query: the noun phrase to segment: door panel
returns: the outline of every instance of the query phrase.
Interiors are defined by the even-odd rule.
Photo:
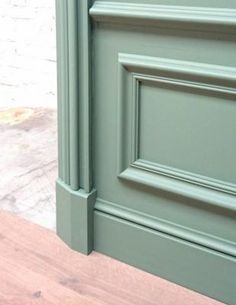
[[[201,255],[196,254],[197,260],[187,258],[184,251],[176,256],[172,254],[165,260],[165,251],[170,251],[169,238],[177,238],[170,246],[177,250],[183,240],[192,245],[200,245],[203,252],[211,249],[215,253],[224,253],[230,260],[236,255],[235,220],[236,203],[235,198],[236,169],[233,161],[236,153],[235,131],[236,127],[236,93],[235,88],[236,80],[235,35],[232,24],[226,24],[229,20],[228,12],[212,21],[215,5],[209,3],[208,10],[193,8],[189,6],[178,10],[172,6],[160,8],[158,1],[129,2],[121,1],[114,3],[103,1],[95,2],[90,11],[93,21],[93,102],[94,178],[98,196],[95,205],[95,249],[118,258],[165,277],[193,287],[200,278],[206,263]],[[201,264],[203,269],[200,273],[193,269],[189,274],[189,283],[173,266],[173,262],[167,267],[160,268],[160,264],[167,264],[173,259],[180,267],[188,259],[194,264]],[[217,267],[213,264],[209,269],[216,268],[215,273],[219,276]],[[168,4],[175,5],[177,1],[169,1]],[[229,7],[233,9],[233,3],[228,2]],[[158,255],[159,251],[163,251],[163,257]],[[190,251],[195,256],[194,247]],[[186,11],[189,15],[189,21],[186,17]],[[139,239],[138,245],[133,239]],[[138,255],[140,250],[144,258]],[[205,287],[199,289],[205,292]]]
[[[144,54],[155,60],[167,52],[169,67],[176,58],[176,41],[180,43],[177,38],[172,36],[168,37],[166,30],[162,36],[157,28],[155,33],[143,33],[141,28],[130,31],[128,26],[121,31],[119,26],[113,29],[110,24],[106,27],[97,23],[94,32],[94,47],[96,51],[94,55],[94,96],[96,97],[94,105],[94,125],[95,153],[94,157],[95,163],[95,182],[99,198],[137,210],[173,221],[178,218],[180,223],[184,225],[192,224],[195,228],[202,227],[202,210],[197,207],[208,209],[209,193],[205,195],[205,203],[178,197],[173,200],[173,193],[167,195],[152,189],[148,190],[144,193],[142,187],[128,184],[116,177],[133,161],[129,153],[132,149],[135,138],[132,134],[134,130],[132,121],[135,113],[132,97],[133,92],[131,78],[132,68],[123,68],[121,63],[122,59],[122,54],[128,54],[124,60],[137,54]],[[206,108],[201,111],[200,107],[207,107],[208,111],[216,111],[220,116],[220,110],[216,108],[225,106],[224,111],[229,107],[229,112],[234,112],[235,104],[232,100],[234,94],[231,90],[232,82],[218,79],[208,81],[209,90],[203,90],[207,84],[202,83],[201,76],[196,76],[200,68],[203,72],[209,67],[201,63],[197,62],[197,72],[190,77],[195,80],[195,85],[203,88],[184,87],[185,91],[191,89],[191,92],[183,92],[178,107],[183,103],[191,102],[187,96],[192,95],[192,103],[196,100],[195,107],[198,111],[194,117],[195,122],[199,120],[199,125],[192,124],[191,128],[198,136],[203,143],[189,142],[181,146],[178,142],[179,148],[186,152],[186,146],[193,158],[186,158],[177,151],[171,153],[173,146],[174,134],[170,142],[165,136],[165,145],[172,145],[168,152],[162,155],[166,158],[169,152],[169,163],[158,160],[161,165],[174,166],[176,170],[188,170],[187,178],[199,181],[204,184],[216,185],[220,188],[228,188],[229,193],[235,189],[231,184],[231,180],[222,182],[222,177],[210,172],[217,171],[222,175],[233,175],[231,163],[226,157],[228,164],[226,168],[219,153],[213,154],[214,147],[203,145],[208,140],[206,136],[211,137],[211,141],[215,146],[219,143],[218,148],[230,145],[231,149],[225,149],[232,159],[235,144],[233,137],[235,123],[232,117],[225,126],[224,122],[216,127],[224,137],[217,137],[215,131],[212,135],[209,129],[203,133],[202,114]],[[213,218],[213,224],[209,224],[207,216],[205,225],[212,234],[223,234],[227,228],[222,229],[219,221],[214,225],[214,219],[225,217],[223,212],[213,206],[213,212],[219,214],[217,218]],[[199,55],[194,43],[192,44],[191,51],[187,52],[186,48],[182,47],[181,58],[186,60],[188,55],[190,59],[187,63],[190,67],[194,66],[193,57]],[[173,113],[172,121],[169,117],[163,117],[164,123],[159,127],[160,132],[171,132],[166,121],[173,125],[173,119],[177,121],[176,111],[173,105],[172,109]],[[152,137],[149,135],[145,141],[151,141],[155,150],[149,148],[149,153],[155,155],[154,162],[158,159],[160,149],[156,142],[152,141]],[[212,43],[211,50],[217,50],[218,41],[212,41],[200,39],[197,43],[204,49],[204,43]],[[220,73],[228,74],[233,76],[233,72],[229,66],[219,67]],[[210,67],[213,72],[220,60],[219,52],[215,51],[215,60]],[[207,167],[203,165],[207,158],[202,156],[202,149],[210,157],[211,153],[213,157]],[[176,94],[175,105],[181,92],[178,86],[172,87],[172,96]],[[217,118],[212,118],[213,113],[207,121],[212,131],[215,127]],[[224,197],[229,205],[234,205],[234,197],[227,193]],[[214,86],[219,82],[223,91],[219,97],[218,92],[214,92]],[[186,139],[185,132],[187,132],[186,126],[179,131],[182,142]],[[187,46],[189,39],[180,35],[181,45]],[[172,104],[168,95],[165,100],[156,101],[157,103]],[[158,71],[143,71],[146,67],[142,68],[143,73],[158,74]],[[182,164],[173,163],[177,158],[182,158]],[[205,54],[205,62],[210,61],[208,53]],[[122,169],[117,168],[120,162],[124,162]],[[188,79],[188,74],[178,77],[184,79]],[[163,39],[170,41],[167,48],[167,43],[162,43]],[[217,158],[217,154],[222,162],[217,165]],[[119,116],[120,107],[126,107]],[[178,58],[178,62],[182,70],[182,61]],[[198,177],[199,174],[207,174],[207,177]],[[196,161],[202,169],[198,171]],[[232,235],[232,226],[229,230],[228,234]],[[144,124],[137,127],[142,131]],[[186,174],[176,172],[177,176]],[[232,51],[230,43],[228,53]],[[187,115],[186,108],[182,115]],[[173,78],[174,71],[169,78]],[[182,201],[186,202],[182,208]],[[224,219],[231,223],[231,219]],[[214,57],[211,53],[211,62]],[[173,62],[174,69],[177,63]],[[170,206],[172,200],[175,204]],[[218,204],[222,201],[219,197]],[[136,72],[140,75],[140,69]],[[188,209],[186,213],[182,210]],[[157,132],[152,131],[156,136]],[[146,151],[149,146],[145,146]],[[216,163],[216,167],[211,164]],[[118,70],[122,68],[123,72]],[[194,222],[192,217],[196,218]],[[127,69],[131,70],[130,74]]]
[[[138,90],[140,91],[139,96],[140,117],[137,123],[139,127],[137,157],[151,163],[155,166],[159,164],[170,167],[174,167],[179,169],[213,178],[235,183],[236,169],[232,161],[236,153],[235,148],[232,144],[234,137],[234,131],[236,127],[236,104],[233,100],[228,101],[217,97],[205,97],[203,92],[196,93],[194,88],[175,88],[175,81],[170,80],[166,83],[160,84],[158,82],[144,78],[139,78],[140,84]],[[222,113],[228,118],[227,122],[222,123]]]
[[[97,1],[57,0],[59,128],[59,178],[57,182],[57,232],[71,247],[86,254],[93,250],[101,252],[229,304],[236,304],[236,167],[235,163],[236,147],[236,0],[219,1],[206,0],[143,0]]]

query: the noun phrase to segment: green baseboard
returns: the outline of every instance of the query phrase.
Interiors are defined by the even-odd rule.
[[[178,284],[206,295],[230,305],[236,305],[236,291],[235,287],[236,269],[236,261],[235,257],[208,248],[170,235],[121,218],[120,215],[111,209],[109,213],[100,211],[101,203],[96,203],[94,214],[94,249],[99,252],[112,257]]]
[[[87,255],[93,250],[93,209],[96,198],[96,191],[94,190],[89,193],[86,193],[81,189],[77,191],[73,191],[70,187],[58,179],[56,183],[56,191],[57,213],[56,211],[57,219],[57,233],[62,239],[68,245],[73,249],[78,251]]]

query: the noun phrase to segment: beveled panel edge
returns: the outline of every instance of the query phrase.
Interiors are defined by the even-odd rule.
[[[210,186],[208,187],[195,183],[195,181],[191,181],[191,183],[178,179],[150,172],[133,166],[130,166],[120,173],[118,177],[122,179],[142,184],[146,186],[174,194],[189,198],[198,201],[203,202],[209,205],[227,209],[231,211],[236,212],[236,196],[231,194],[226,191],[224,192],[217,189],[217,190],[212,189]]]
[[[209,177],[202,175],[194,173],[168,166],[163,165],[158,163],[152,162],[142,159],[138,159],[133,162],[130,166],[143,170],[166,176],[174,179],[178,179],[186,182],[213,189],[234,195],[236,195],[236,185],[231,183]]]
[[[101,199],[102,198],[97,197],[94,207],[94,211],[98,211],[139,225],[153,230],[167,234],[176,238],[190,242],[192,244],[196,244],[231,256],[236,257],[236,243],[231,241],[220,238],[213,235],[209,234],[196,230],[156,217],[147,214],[125,207],[119,205],[115,203]]]
[[[157,76],[161,74],[167,75],[168,79],[170,74],[175,75],[171,78],[179,80],[178,79],[189,81],[188,82],[190,85],[192,81],[188,78],[196,79],[196,78],[201,80],[196,82],[198,83],[216,85],[216,88],[221,85],[236,94],[236,68],[225,66],[202,63],[165,58],[142,55],[123,53],[119,53],[118,58],[119,64],[125,67],[128,71],[137,72],[141,71],[142,74],[145,74],[145,70],[151,72],[150,75],[155,75]],[[227,85],[228,81],[233,84],[232,88]],[[194,79],[192,83],[194,85]]]
[[[219,27],[236,27],[236,10],[234,9],[211,8],[201,7],[182,6],[162,5],[148,4],[128,3],[95,1],[90,10],[90,14],[95,21],[99,22],[122,23],[128,23],[140,25],[154,25],[152,26],[168,23],[168,26],[184,25],[188,24],[188,30],[192,28],[198,28],[200,25],[208,31],[212,31],[219,30]]]
[[[236,211],[236,197],[234,196],[236,189],[234,184],[222,181],[173,168],[168,167],[168,172],[165,166],[160,164],[150,165],[148,161],[144,160],[139,160],[138,154],[137,135],[138,130],[137,125],[139,91],[137,82],[141,80],[156,81],[166,82],[170,84],[178,84],[178,86],[187,86],[209,91],[218,92],[231,95],[236,95],[236,88],[227,86],[229,82],[236,87],[236,68],[224,67],[220,66],[162,58],[119,53],[118,58],[119,83],[118,93],[119,91],[118,102],[119,107],[118,116],[118,120],[120,123],[118,127],[118,165],[117,176],[122,179],[130,180],[137,183],[141,183],[148,186],[197,200],[226,209]],[[125,147],[122,130],[122,125],[124,114],[123,104],[125,99],[124,94],[124,77],[127,72],[132,74],[132,82],[133,92],[132,103],[131,148]],[[160,73],[163,77],[158,77]],[[129,156],[127,160],[127,153]]]

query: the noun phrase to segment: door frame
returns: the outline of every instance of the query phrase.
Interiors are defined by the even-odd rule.
[[[96,197],[96,191],[93,187],[92,176],[91,143],[91,99],[90,46],[90,24],[88,11],[90,6],[90,1],[62,0],[56,0],[57,53],[58,71],[57,77],[58,87],[58,162],[59,166],[58,175],[58,179],[56,184],[57,206],[57,230],[58,234],[70,247],[83,253],[88,254],[93,250],[93,207]]]

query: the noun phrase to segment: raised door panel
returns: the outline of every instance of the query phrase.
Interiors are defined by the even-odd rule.
[[[59,152],[59,178],[57,182],[57,232],[72,248],[87,254],[94,250],[98,251],[230,304],[235,304],[236,296],[235,284],[236,278],[236,174],[235,161],[236,143],[235,139],[236,127],[235,121],[236,111],[236,0],[137,0],[97,1],[57,0],[57,16]]]
[[[234,296],[233,278],[236,274],[235,267],[231,268],[236,256],[235,220],[236,206],[236,172],[234,162],[236,150],[235,134],[236,128],[235,118],[236,114],[236,88],[235,32],[236,24],[234,3],[229,1],[227,9],[219,9],[215,2],[190,3],[173,1],[164,4],[157,1],[120,1],[116,2],[104,1],[95,1],[89,12],[93,20],[92,33],[93,119],[93,138],[94,180],[97,193],[94,216],[95,226],[95,249],[157,274],[218,298],[227,291],[230,300]],[[212,282],[201,275],[206,268],[216,280]],[[229,277],[225,286],[221,268],[223,264]],[[185,274],[180,273],[183,268],[189,269]]]
[[[235,144],[233,140],[234,126],[233,113],[235,108],[234,97],[235,75],[233,66],[234,51],[235,45],[231,43],[235,35],[230,35],[230,41],[219,41],[220,34],[211,32],[197,38],[198,28],[188,33],[171,29],[148,28],[126,25],[98,22],[94,26],[94,91],[95,101],[94,105],[95,163],[95,178],[99,198],[136,210],[182,224],[187,226],[191,225],[194,229],[202,229],[208,233],[235,239],[233,229],[235,224],[231,217],[226,217],[228,210],[222,211],[221,207],[224,202],[229,209],[235,207],[235,200],[231,193],[235,191],[229,176],[233,179],[232,160]],[[174,144],[175,134],[169,142],[167,135],[161,139],[169,149],[166,153],[162,153],[157,141],[152,141],[151,134],[146,137],[142,136],[142,131],[149,125],[141,124],[134,126],[135,109],[134,75],[136,70],[140,77],[166,78],[166,82],[156,82],[152,92],[156,95],[161,91],[167,99],[155,103],[153,112],[150,107],[153,117],[157,118],[160,112],[156,113],[158,103],[164,103],[165,107],[170,107],[170,96],[177,96],[172,101],[172,121],[168,115],[154,125],[162,124],[155,134],[177,132],[168,127],[168,119],[173,125],[178,116],[175,106],[184,107],[182,114],[187,116],[188,104],[194,101],[195,110],[194,121],[199,121],[199,125],[189,123],[192,133],[198,134],[198,138],[194,141],[187,141],[185,134],[189,131],[182,124],[182,137],[180,129],[179,136],[183,144],[179,143]],[[136,126],[142,141],[152,142],[153,149],[148,149],[148,145],[143,145],[144,152],[148,153],[146,160],[157,163],[163,167],[171,167],[177,178],[189,178],[198,183],[227,189],[228,193],[218,191],[217,196],[211,196],[207,187],[192,191],[191,184],[186,183],[176,188],[190,195],[197,194],[197,198],[173,198],[175,191],[165,194],[157,188],[143,191],[143,186],[125,183],[119,176],[129,165],[133,160],[134,143],[137,139],[137,132],[134,136]],[[208,129],[203,135],[202,117],[206,110],[212,114],[208,119]],[[220,117],[220,106],[231,115],[225,115],[217,126],[218,130],[214,130],[216,123],[215,113]],[[230,145],[230,149],[225,149],[226,157],[218,152],[213,153],[212,143],[221,150]],[[150,93],[150,79],[147,87],[142,79],[144,90],[140,90],[140,95]],[[216,165],[208,164],[202,154],[203,149],[207,155]],[[190,150],[190,157],[186,158],[177,150]],[[219,51],[219,44],[223,44],[225,57]],[[220,37],[225,40],[225,32]],[[205,137],[211,137],[210,143]],[[222,177],[216,175],[218,170]],[[182,179],[174,179],[175,183]],[[207,216],[202,219],[203,212]],[[166,71],[160,72],[160,67]],[[143,110],[141,117],[146,114]],[[152,123],[150,118],[147,123]],[[218,221],[223,218],[224,222]],[[207,141],[206,146],[202,144]]]

